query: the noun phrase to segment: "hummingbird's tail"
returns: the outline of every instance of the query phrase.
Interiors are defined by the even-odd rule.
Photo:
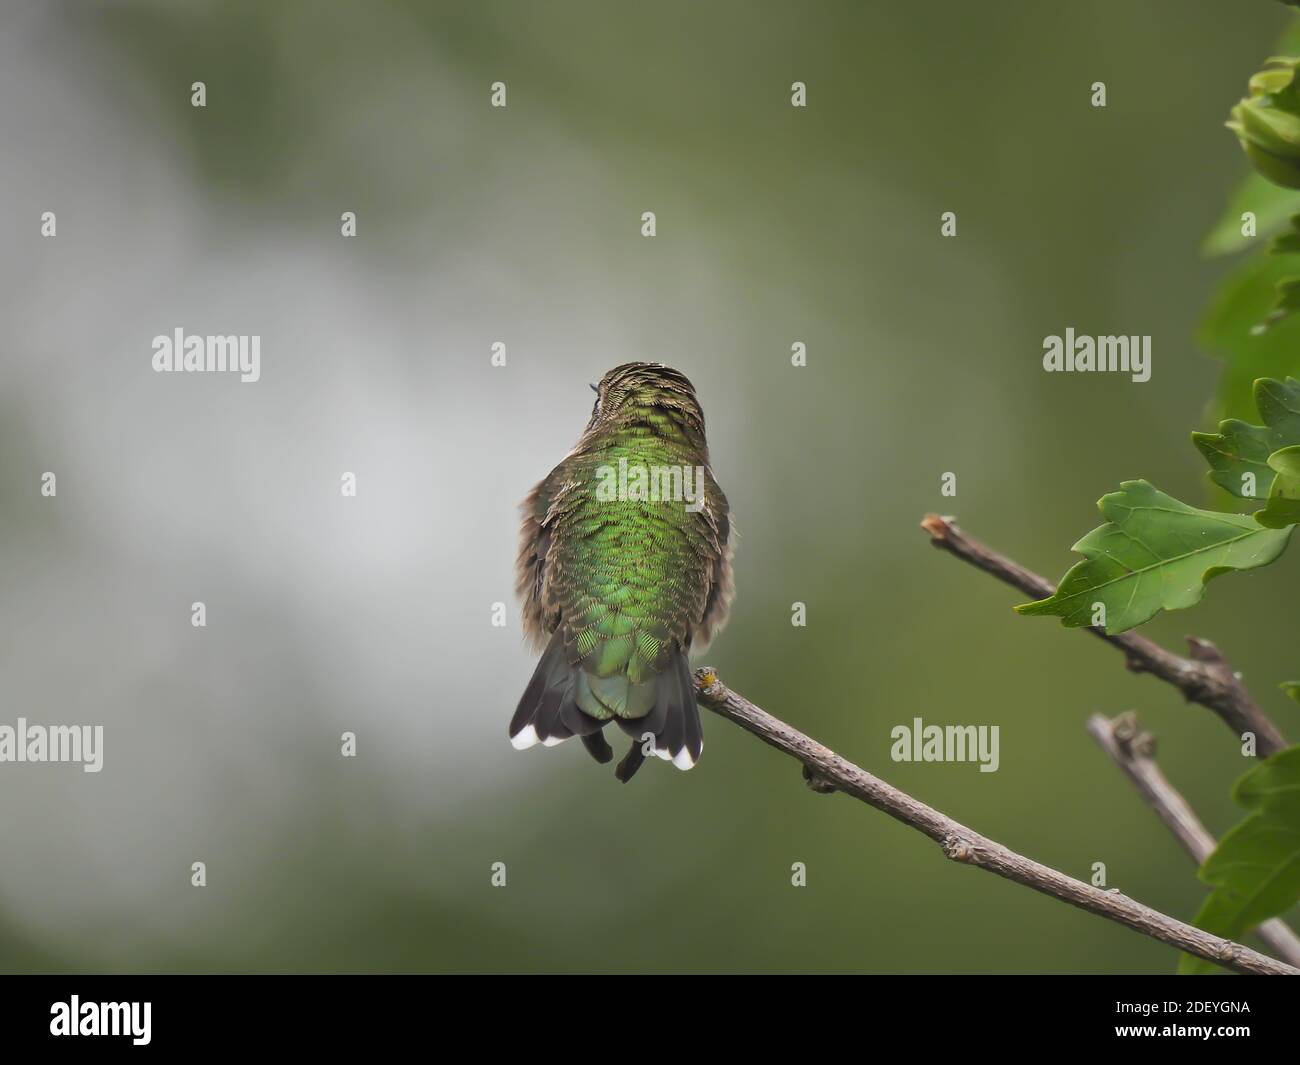
[[[651,753],[684,770],[693,767],[702,752],[702,732],[695,690],[685,651],[674,647],[664,670],[654,678],[648,700],[624,698],[611,707],[596,695],[605,692],[605,683],[595,683],[580,667],[569,664],[560,630],[550,640],[519,703],[509,729],[511,744],[518,750],[541,744],[551,747],[577,735],[593,758],[602,764],[612,760],[613,752],[603,735],[603,727],[612,720],[633,739],[632,749],[619,765],[615,775],[624,782],[630,778]],[[647,711],[634,717],[626,715],[627,702],[650,703]],[[592,701],[602,714],[598,717],[584,711],[578,703]]]
[[[634,740],[632,748],[616,770],[616,776],[625,783],[636,772],[645,756],[652,754],[675,765],[678,769],[688,770],[696,764],[702,751],[702,731],[695,689],[686,652],[679,648],[673,648],[667,667],[656,678],[655,702],[652,709],[643,716],[634,718],[620,717],[616,719],[620,728]]]
[[[604,723],[580,710],[576,703],[577,671],[567,661],[561,630],[557,630],[549,642],[519,703],[509,728],[510,743],[517,749],[526,749],[540,742],[546,746],[553,746],[577,734],[584,737],[600,733]]]

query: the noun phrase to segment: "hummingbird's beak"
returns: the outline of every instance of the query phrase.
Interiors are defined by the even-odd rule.
[[[591,388],[593,392],[599,392],[598,384],[594,383],[589,383],[589,387]]]

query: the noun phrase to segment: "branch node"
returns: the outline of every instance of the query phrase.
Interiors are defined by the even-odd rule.
[[[723,693],[717,690],[722,687],[716,671],[713,667],[704,666],[697,669],[694,674],[694,680],[697,690],[702,694],[710,696],[719,696]]]
[[[1124,748],[1128,748],[1133,740],[1139,734],[1139,725],[1135,711],[1128,711],[1117,716],[1110,724],[1112,734],[1118,743]]]
[[[1229,941],[1224,940],[1221,947],[1217,952],[1219,959],[1225,963],[1232,964],[1237,962],[1241,956],[1239,948],[1234,944]]]
[[[831,794],[838,790],[836,785],[815,771],[811,766],[804,764],[802,768],[803,779],[809,788],[817,794]]]
[[[974,847],[969,840],[955,833],[948,833],[943,837],[942,846],[946,857],[952,860],[965,863],[971,861],[974,857]]]

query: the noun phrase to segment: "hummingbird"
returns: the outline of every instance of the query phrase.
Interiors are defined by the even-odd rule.
[[[612,722],[633,739],[630,749],[615,769],[616,778],[627,783],[651,753],[685,771],[699,761],[703,736],[688,654],[702,650],[726,619],[733,592],[731,526],[728,503],[709,466],[703,411],[691,383],[682,372],[661,363],[631,362],[610,369],[593,389],[596,395],[590,419],[574,449],[524,498],[515,590],[521,601],[524,636],[542,654],[508,729],[513,747],[552,746],[576,735],[598,764],[614,758],[603,729]]]

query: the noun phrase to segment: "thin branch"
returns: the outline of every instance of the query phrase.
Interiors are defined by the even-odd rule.
[[[1154,737],[1139,728],[1135,713],[1129,712],[1112,719],[1096,713],[1087,721],[1087,730],[1126,775],[1197,865],[1201,864],[1216,846],[1216,841],[1200,821],[1182,796],[1169,782],[1154,760]]]
[[[1124,653],[1129,670],[1153,674],[1180,690],[1187,699],[1215,711],[1239,739],[1247,732],[1256,736],[1256,756],[1265,758],[1289,746],[1277,726],[1263,713],[1219,650],[1208,641],[1188,636],[1190,657],[1185,658],[1169,651],[1148,638],[1131,631],[1115,635],[1091,627],[1086,630]],[[952,519],[930,514],[920,524],[931,536],[933,545],[944,550],[1016,588],[1035,599],[1049,598],[1056,590],[1053,584],[967,535]]]
[[[1209,934],[1142,905],[1121,894],[1098,889],[1024,857],[958,823],[872,775],[728,689],[708,667],[696,671],[695,680],[702,704],[802,763],[806,782],[819,791],[839,790],[883,812],[938,842],[948,858],[975,866],[1121,924],[1174,947],[1242,973],[1300,975],[1300,970],[1233,942]]]
[[[1110,719],[1096,713],[1088,721],[1087,730],[1124,773],[1194,861],[1199,866],[1214,849],[1216,842],[1183,797],[1167,779],[1155,761],[1155,738],[1140,728],[1135,713],[1129,712]],[[1256,931],[1262,941],[1279,957],[1291,964],[1300,966],[1300,939],[1283,920],[1275,918],[1260,924]]]

